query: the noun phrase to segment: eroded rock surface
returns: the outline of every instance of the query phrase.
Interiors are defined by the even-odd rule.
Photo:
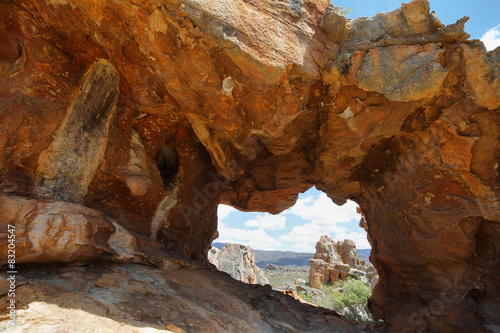
[[[45,266],[38,269],[23,269],[23,274],[19,276],[17,291],[17,324],[15,328],[7,328],[8,332],[176,332],[289,332],[353,332],[364,329],[365,326],[343,318],[335,312],[303,304],[289,296],[258,285],[249,285],[230,278],[227,274],[190,265],[186,262],[183,269],[166,270],[134,264],[125,265]],[[4,313],[7,285],[6,276],[3,272],[0,276],[0,310]],[[2,321],[0,329],[6,328],[7,321]]]
[[[340,280],[344,280],[351,272],[351,268],[356,269],[361,267],[355,244],[355,242],[351,240],[347,240],[335,242],[332,238],[326,235],[322,235],[320,239],[316,244],[316,251],[312,259],[310,259],[309,284],[312,288],[318,288],[327,283],[334,283]]]
[[[0,195],[0,219],[3,228],[8,229],[6,224],[15,225],[15,262],[19,264],[33,262],[42,263],[103,260],[107,255],[109,260],[129,259],[133,257],[137,248],[137,239],[130,232],[101,212],[80,205],[49,199],[31,199],[23,197]],[[0,259],[3,263],[7,262],[7,242],[3,244],[5,251],[0,252]]]
[[[299,193],[315,185],[339,205],[352,198],[359,204],[372,247],[371,260],[380,275],[369,304],[375,317],[383,318],[393,330],[450,332],[477,331],[500,324],[500,230],[499,215],[500,87],[498,50],[487,53],[480,41],[469,41],[463,30],[465,18],[447,27],[440,23],[425,0],[415,0],[394,11],[352,20],[343,17],[327,0],[271,1],[146,0],[91,2],[80,0],[29,0],[0,2],[0,186],[2,210],[0,251],[5,254],[6,224],[19,224],[20,256],[25,262],[83,260],[148,261],[149,253],[121,259],[109,241],[117,234],[131,235],[142,242],[157,240],[162,247],[204,262],[212,240],[217,237],[216,207],[220,202],[243,209],[277,213],[293,205]],[[119,241],[137,252],[129,235]],[[61,234],[51,234],[48,221],[60,227]],[[29,233],[33,221],[41,232]]]
[[[214,247],[212,247],[208,254],[208,258],[209,262],[216,266],[218,270],[228,273],[234,279],[247,283],[265,285],[270,283],[260,268],[255,263],[255,254],[249,247],[238,244],[227,244],[220,250]]]

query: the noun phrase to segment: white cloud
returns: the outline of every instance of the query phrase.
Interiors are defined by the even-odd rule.
[[[250,246],[254,249],[260,249],[267,250],[278,249],[282,246],[293,247],[292,251],[303,252],[315,252],[315,245],[322,235],[327,234],[336,241],[347,239],[352,239],[360,249],[371,247],[366,238],[366,233],[362,230],[354,231],[350,224],[348,229],[346,223],[358,223],[360,216],[356,211],[357,204],[351,201],[342,206],[337,206],[324,193],[320,193],[318,197],[309,196],[298,200],[294,206],[279,215],[260,214],[244,223],[245,228],[230,228],[221,221],[226,218],[233,212],[239,211],[229,206],[219,205],[218,211],[219,221],[219,238],[215,241],[226,243],[238,243]],[[304,224],[294,226],[292,230],[275,238],[267,234],[265,230],[284,230],[286,225],[287,221],[295,221],[294,215],[306,220]]]
[[[276,249],[281,245],[281,242],[268,235],[265,231],[261,229],[251,230],[232,228],[227,227],[224,223],[220,222],[218,228],[219,233],[219,237],[215,242],[228,243],[237,243],[249,246],[253,249],[271,250]]]
[[[230,213],[238,211],[238,210],[230,206],[220,204],[219,203],[217,212],[218,218],[218,220],[221,221],[229,216]]]
[[[245,224],[246,227],[256,227],[263,230],[281,230],[285,228],[286,216],[282,215],[260,214],[254,219],[246,221]]]
[[[285,214],[294,214],[310,222],[296,227],[290,232],[279,237],[280,241],[295,243],[294,247],[296,251],[307,252],[314,252],[316,242],[320,239],[321,235],[328,235],[336,241],[347,239],[351,239],[355,241],[357,248],[371,248],[363,231],[357,232],[347,232],[347,228],[339,224],[348,223],[353,223],[352,220],[358,222],[361,216],[356,212],[357,205],[354,201],[349,201],[342,206],[338,206],[329,199],[326,194],[321,193],[318,198],[308,197],[298,200],[295,206],[289,209]]]
[[[287,234],[280,236],[279,238],[281,241],[290,242],[294,244],[293,246],[296,251],[303,252],[315,252],[315,245],[322,235],[326,234],[331,235],[329,234],[345,233],[345,228],[332,224],[328,229],[324,228],[326,227],[315,222],[311,222],[303,225],[293,227],[292,231]]]
[[[494,50],[496,47],[500,46],[500,25],[497,25],[489,30],[481,37],[481,41],[483,42],[485,46],[488,51]]]
[[[352,220],[359,220],[360,216],[356,211],[357,205],[355,202],[349,200],[347,203],[342,206],[338,206],[324,193],[320,193],[319,197],[315,201],[313,197],[307,197],[303,199],[299,199],[295,205],[286,212],[289,213],[294,214],[304,219],[312,221],[321,225],[329,225],[337,223],[348,222]]]
[[[367,237],[366,232],[362,231],[361,232],[341,233],[336,234],[336,241],[340,240],[349,239],[353,240],[355,242],[357,250],[358,249],[370,249],[371,247],[370,243],[368,241]]]
[[[290,233],[278,237],[281,241],[293,243],[294,251],[301,252],[315,252],[315,245],[322,235],[329,235],[335,241],[341,241],[345,239],[350,239],[354,241],[358,249],[366,249],[371,247],[364,232],[347,232],[346,228],[337,225],[333,225],[329,228],[325,229],[325,227],[314,222],[294,227]]]

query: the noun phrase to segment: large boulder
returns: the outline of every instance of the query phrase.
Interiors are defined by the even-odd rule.
[[[362,322],[369,322],[370,318],[363,305],[359,304],[355,304],[348,307],[345,307],[341,312],[345,315],[352,319]]]
[[[256,284],[265,285],[270,283],[261,269],[255,265],[255,254],[249,247],[238,244],[227,244],[220,250],[214,247],[209,251],[208,258],[211,263],[216,266],[218,270],[228,273],[233,278],[249,284]]]

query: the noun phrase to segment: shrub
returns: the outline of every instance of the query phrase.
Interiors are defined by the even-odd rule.
[[[352,9],[351,7],[347,8],[344,8],[339,11],[340,14],[346,17],[348,16]]]
[[[329,309],[334,310],[354,320],[370,323],[374,322],[367,307],[367,301],[371,294],[371,289],[362,280],[352,279],[348,281],[341,280],[334,284],[325,284],[321,288],[325,295],[322,299],[315,299],[310,295],[304,292],[299,292],[300,297],[305,300],[316,305]],[[362,306],[368,316],[363,318],[358,315],[354,309],[360,306]],[[342,287],[342,291],[338,290]]]
[[[370,288],[363,282],[359,280],[351,280],[343,284],[344,293],[333,291],[330,295],[330,299],[332,303],[332,306],[335,310],[340,311],[345,308],[354,305],[359,304],[364,306],[366,311],[369,311],[366,307],[367,301],[371,294]]]

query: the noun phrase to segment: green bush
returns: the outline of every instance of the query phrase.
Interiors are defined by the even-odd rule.
[[[368,311],[367,307],[366,309],[367,300],[371,295],[371,291],[369,287],[363,282],[359,280],[351,280],[343,284],[344,293],[336,292],[331,292],[329,296],[329,300],[331,300],[332,306],[335,310],[340,311],[346,307],[353,305],[360,304],[364,306],[366,311]]]
[[[303,299],[309,302],[328,309],[334,310],[354,320],[363,321],[367,323],[375,322],[372,318],[367,306],[367,301],[371,294],[371,288],[361,281],[356,279],[352,279],[348,281],[341,280],[334,284],[324,284],[321,289],[325,295],[324,299],[315,300],[308,294],[303,292],[299,292],[299,296]],[[361,305],[369,316],[368,320],[363,320],[353,315],[351,311],[346,311],[346,308],[351,308],[355,305]],[[343,292],[338,291],[339,287],[343,289]]]
[[[347,17],[351,11],[353,9],[350,7],[348,8],[344,8],[339,11],[340,14]]]

